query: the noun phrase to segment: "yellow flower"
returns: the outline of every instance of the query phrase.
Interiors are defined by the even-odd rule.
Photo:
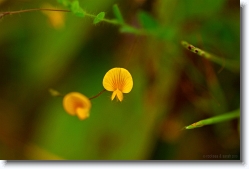
[[[50,23],[52,27],[58,30],[64,27],[65,18],[65,14],[63,12],[49,11],[42,11],[44,15],[45,14],[47,16]],[[44,3],[41,8],[48,9],[54,9],[56,8],[51,5],[47,3]]]
[[[80,93],[76,92],[71,92],[64,96],[63,101],[63,106],[66,112],[71,115],[76,115],[80,118],[79,119],[83,120],[89,117],[90,107],[91,109],[91,103],[89,99],[85,96]]]
[[[103,79],[103,84],[104,88],[108,91],[113,91],[112,98],[111,96],[112,101],[117,95],[118,100],[122,101],[123,99],[123,93],[129,93],[131,90],[133,86],[133,80],[131,74],[126,69],[122,68],[112,68],[112,69],[108,71],[105,75]]]

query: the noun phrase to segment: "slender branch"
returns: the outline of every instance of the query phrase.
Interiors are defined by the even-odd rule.
[[[30,9],[15,11],[9,11],[0,13],[0,19],[4,17],[5,16],[15,14],[28,12],[39,11],[43,11],[66,12],[72,12],[71,10],[55,9],[39,8],[33,8],[35,9]],[[119,22],[115,19],[109,19],[103,18],[102,21],[107,23],[120,26],[127,29],[128,30],[132,30],[132,32],[138,35],[146,35],[147,33],[143,30],[135,28],[125,23],[121,22],[121,23]],[[84,11],[84,15],[92,18],[96,18],[96,15],[91,14]]]
[[[230,120],[237,118],[241,117],[240,116],[240,109],[237,109],[237,110],[221,115],[216,116],[206,119],[199,121],[188,126],[185,126],[184,129],[192,129],[200,127],[207,125],[209,125],[225,121]]]
[[[100,21],[115,25],[120,26],[127,29],[128,30],[132,30],[133,33],[139,35],[146,35],[149,33],[145,32],[145,30],[140,29],[130,26],[130,25],[123,22],[119,22],[119,21],[115,19],[110,19],[104,18]],[[84,15],[92,18],[96,18],[96,15],[95,15],[85,12]]]
[[[28,12],[39,11],[47,11],[62,12],[71,12],[70,10],[56,9],[39,8],[33,8],[35,9],[30,9],[15,11],[2,12],[0,15],[0,19],[7,15],[10,15],[15,14]]]
[[[115,20],[113,20],[104,18],[100,21],[103,21],[111,24],[120,25],[120,23],[119,23]],[[86,12],[84,12],[84,15],[92,18],[96,18],[96,15],[91,14]]]
[[[225,60],[213,54],[211,54],[194,46],[189,43],[185,41],[181,41],[182,46],[183,46],[190,51],[198,55],[214,62],[226,68],[231,70],[232,71],[239,71],[239,68],[240,70],[239,62],[232,60]]]
[[[105,89],[101,91],[101,92],[94,96],[88,99],[91,100],[99,96],[107,90]]]

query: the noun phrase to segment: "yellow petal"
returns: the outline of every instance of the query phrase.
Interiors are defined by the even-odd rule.
[[[66,112],[71,115],[75,115],[77,114],[81,119],[85,116],[83,112],[87,112],[89,115],[89,111],[91,107],[91,103],[89,99],[85,96],[80,93],[76,92],[71,92],[64,96],[63,101],[63,106]]]
[[[124,100],[123,99],[123,93],[119,90],[118,89],[113,92],[111,100],[113,100],[115,97],[116,95],[118,99],[120,101]]]
[[[123,100],[123,93],[121,91],[117,90],[117,96],[120,102],[121,101]]]
[[[127,70],[127,74],[126,72],[124,79],[126,80],[124,80],[125,82],[123,86],[121,91],[124,93],[128,93],[132,90],[133,86],[133,81],[132,77],[128,71]]]
[[[113,100],[115,97],[117,93],[115,90],[112,94],[111,100]]]
[[[80,120],[83,120],[89,117],[89,109],[84,108],[86,109],[82,108],[77,108],[76,113]]]
[[[105,74],[105,75],[103,79],[103,85],[106,90],[110,91],[114,91],[118,89],[122,92],[125,93],[129,93],[131,90],[133,86],[133,82],[131,74],[125,69],[123,68],[114,68],[110,70]]]

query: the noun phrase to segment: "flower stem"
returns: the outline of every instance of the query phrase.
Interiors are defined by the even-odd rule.
[[[106,91],[106,89],[103,90],[96,95],[88,99],[91,100],[93,99],[96,98]]]
[[[184,129],[192,129],[200,127],[207,125],[211,125],[212,124],[221,122],[234,119],[240,117],[240,109],[237,109],[237,110],[221,115],[216,116],[206,119],[199,121],[188,126],[185,126]]]
[[[0,19],[7,15],[9,15],[21,13],[36,11],[48,11],[63,12],[72,12],[69,10],[55,9],[40,8],[33,8],[35,9],[30,9],[15,11],[4,12],[0,14]]]
[[[119,22],[118,20],[114,19],[109,19],[103,18],[102,21],[107,23],[123,27],[124,28],[127,30],[128,30],[135,34],[140,35],[146,35],[147,33],[143,30],[133,27],[123,22]],[[4,12],[0,13],[0,19],[4,17],[5,16],[15,14],[28,12],[37,11],[46,11],[63,12],[72,12],[71,10],[55,9],[39,8],[36,8],[32,9],[28,9],[16,11],[12,11]],[[84,11],[84,15],[92,18],[96,18],[98,16],[85,12]]]
[[[236,72],[240,70],[240,67],[239,62],[232,60],[225,60],[213,54],[211,54],[194,46],[189,43],[185,41],[181,41],[182,46],[189,50],[190,51],[198,55],[214,62],[217,64],[221,65],[221,66],[226,68],[232,71],[235,71]]]

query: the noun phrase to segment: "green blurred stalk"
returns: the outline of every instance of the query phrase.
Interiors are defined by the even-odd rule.
[[[240,116],[240,109],[236,109],[238,110],[235,110],[231,112],[227,113],[223,115],[216,116],[203,120],[199,121],[188,126],[185,126],[184,129],[192,129],[202,127],[206,125],[209,125],[225,121],[230,120],[237,118],[241,117]]]
[[[222,66],[223,67],[228,69],[232,71],[236,71],[236,72],[240,70],[240,66],[239,62],[232,60],[224,59],[217,56],[213,54],[211,54],[194,46],[189,43],[185,41],[181,41],[181,43],[185,48],[194,53],[198,55],[214,62]]]
[[[113,12],[115,16],[119,22],[119,23],[124,24],[125,23],[122,15],[120,11],[118,6],[117,5],[116,3],[114,6],[113,4]]]

